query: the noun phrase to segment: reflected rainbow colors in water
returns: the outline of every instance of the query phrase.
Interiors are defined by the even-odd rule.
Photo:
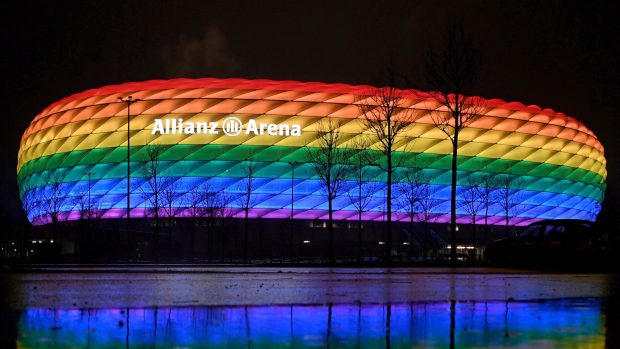
[[[303,305],[284,306],[178,307],[79,309],[52,309],[30,308],[23,311],[18,324],[18,348],[205,348],[383,348],[409,348],[413,347],[444,348],[454,344],[459,348],[495,347],[590,348],[605,347],[605,319],[600,298],[587,298],[528,302],[450,302],[428,303]]]

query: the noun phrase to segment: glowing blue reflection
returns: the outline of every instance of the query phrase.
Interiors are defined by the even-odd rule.
[[[375,304],[270,306],[138,308],[120,309],[28,309],[22,312],[18,325],[18,348],[67,347],[116,348],[120,347],[201,348],[205,347],[256,348],[319,348],[328,346],[342,348],[374,348],[381,347],[406,348],[415,347],[442,348],[450,346],[451,330],[457,347],[512,347],[516,346],[557,348],[570,347],[601,347],[604,343],[604,320],[599,299],[539,301],[537,302],[494,302]]]

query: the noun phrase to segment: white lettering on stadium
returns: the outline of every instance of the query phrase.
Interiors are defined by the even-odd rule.
[[[183,121],[183,119],[155,119],[151,135],[160,134],[160,135],[179,134],[222,134],[230,136],[234,136],[242,134],[249,135],[294,136],[301,136],[301,126],[297,124],[292,124],[258,123],[253,119],[249,119],[244,128],[240,120],[235,117],[229,117],[223,120],[221,125],[217,122],[201,122]]]

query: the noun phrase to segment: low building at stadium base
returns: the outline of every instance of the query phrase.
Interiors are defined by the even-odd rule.
[[[129,112],[131,153],[130,200],[132,218],[148,217],[153,215],[153,194],[146,182],[143,167],[148,161],[146,146],[156,145],[162,149],[159,159],[159,175],[174,183],[173,216],[190,217],[188,201],[191,190],[207,186],[227,195],[227,217],[242,217],[241,198],[246,195],[242,185],[248,163],[252,162],[256,168],[249,215],[253,218],[295,219],[313,222],[327,219],[327,198],[306,156],[306,147],[317,147],[317,126],[327,119],[337,120],[344,138],[341,147],[354,148],[357,139],[370,140],[370,151],[376,150],[376,141],[364,125],[361,109],[356,104],[373,90],[371,86],[283,81],[205,78],[157,80],[108,86],[75,94],[52,104],[37,115],[23,134],[18,155],[18,182],[22,198],[28,198],[28,219],[38,226],[52,221],[51,207],[56,207],[58,221],[69,221],[84,218],[82,201],[88,197],[89,206],[101,220],[118,220],[127,216],[127,132],[128,105],[118,99],[130,95],[139,101],[131,103]],[[603,147],[591,130],[575,119],[552,110],[494,99],[484,100],[480,114],[460,133],[458,185],[459,194],[467,190],[469,177],[484,173],[506,175],[516,179],[510,190],[520,201],[509,214],[509,225],[524,225],[540,219],[556,218],[595,219],[605,190],[606,164]],[[402,134],[395,151],[405,159],[399,171],[419,167],[429,180],[432,194],[432,223],[446,223],[450,217],[450,141],[433,124],[432,113],[441,112],[441,107],[428,93],[406,90],[403,106],[416,110],[415,118]],[[362,217],[364,221],[385,221],[385,176],[378,166],[369,166],[364,182],[373,184],[369,203]],[[359,217],[348,193],[358,192],[352,177],[334,203],[334,216],[336,220],[353,221]],[[497,198],[489,204],[487,215],[479,214],[477,223],[504,224],[506,212]],[[471,220],[460,197],[457,203],[458,223],[467,225]],[[395,197],[393,220],[409,221],[405,208],[400,208]],[[62,192],[62,201],[51,198]],[[169,214],[167,210],[160,210],[161,217]]]

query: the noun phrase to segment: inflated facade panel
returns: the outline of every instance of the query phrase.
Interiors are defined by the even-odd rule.
[[[49,223],[50,190],[63,194],[58,207],[60,220],[79,219],[83,197],[89,196],[91,205],[103,219],[126,217],[127,195],[127,105],[118,99],[129,95],[140,100],[131,104],[131,216],[136,218],[152,214],[152,203],[142,168],[147,160],[146,144],[161,147],[158,174],[175,182],[174,215],[187,216],[187,192],[205,185],[228,194],[230,215],[241,216],[240,201],[248,160],[256,166],[250,217],[289,218],[291,213],[291,186],[294,185],[294,218],[321,219],[327,216],[326,195],[307,158],[307,147],[316,146],[317,126],[327,118],[337,119],[343,136],[340,147],[352,148],[358,137],[370,139],[368,152],[377,151],[376,140],[365,126],[361,109],[356,105],[374,88],[367,86],[283,81],[205,78],[149,81],[108,86],[79,93],[52,104],[37,115],[22,137],[17,169],[21,195],[35,201],[27,215],[36,224]],[[603,148],[592,131],[575,119],[547,109],[499,100],[484,100],[479,115],[459,134],[459,193],[466,192],[470,175],[500,173],[514,178],[512,191],[519,204],[509,215],[511,224],[523,225],[539,219],[556,218],[594,219],[599,210],[605,188],[606,168]],[[403,106],[412,109],[413,121],[401,135],[395,152],[404,158],[396,177],[409,167],[421,168],[429,182],[433,197],[432,218],[437,222],[449,221],[451,143],[434,124],[432,116],[443,109],[430,95],[416,91],[406,91]],[[375,183],[371,201],[363,217],[369,220],[385,219],[385,174],[378,166],[369,166],[365,181]],[[199,133],[154,132],[157,122],[183,119],[186,124],[204,122],[217,128]],[[355,206],[344,191],[334,202],[335,219],[357,219]],[[505,211],[499,202],[492,202],[488,209],[489,223],[500,224],[504,222]],[[232,116],[242,125],[240,134],[224,133],[222,127]],[[287,125],[285,129],[263,127],[262,134],[244,132],[251,124]],[[458,221],[466,224],[470,221],[459,194]],[[395,201],[394,220],[408,218]],[[50,178],[61,179],[61,188],[50,189]],[[300,133],[296,136],[288,132],[293,125],[298,125]],[[346,190],[357,191],[352,177]]]

